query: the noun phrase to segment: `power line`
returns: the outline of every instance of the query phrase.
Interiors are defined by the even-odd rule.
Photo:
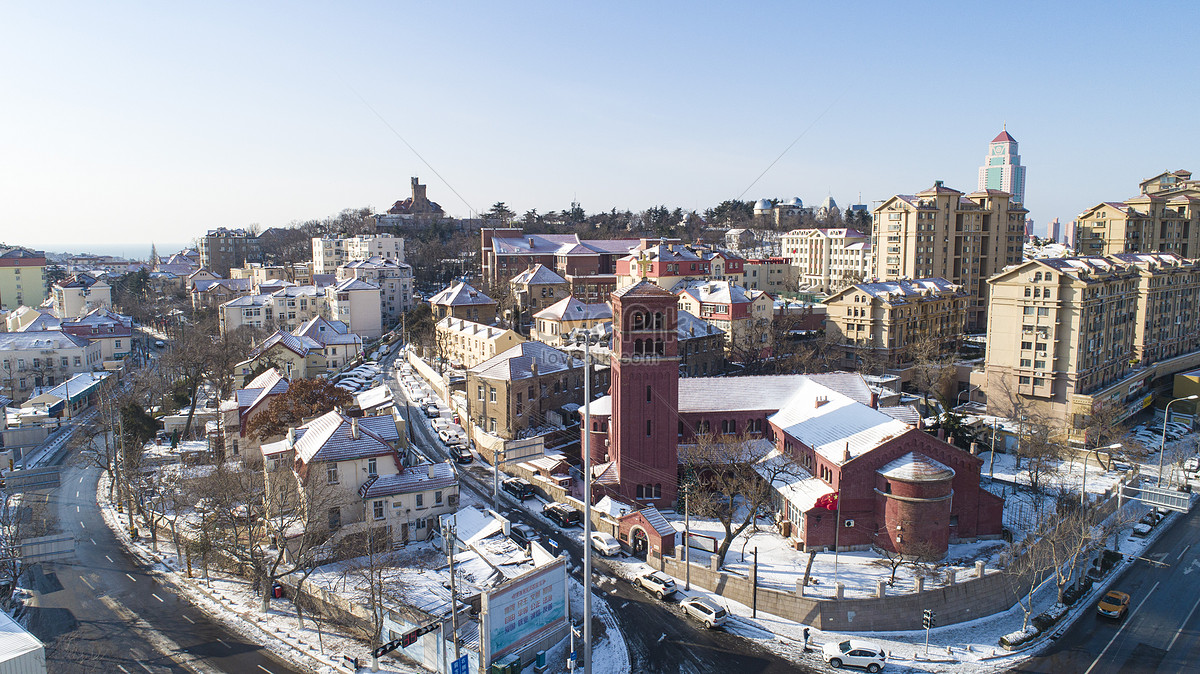
[[[433,173],[467,207],[470,212],[476,212],[469,202],[418,152],[414,146],[410,143],[351,85],[343,80],[343,82],[360,101]]]
[[[841,99],[848,89],[842,92],[820,115],[816,118],[757,176],[737,198],[739,201],[785,154],[806,135],[810,129],[826,115]]]

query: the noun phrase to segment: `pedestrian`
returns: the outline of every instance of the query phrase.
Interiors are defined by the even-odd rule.
[[[806,626],[803,631],[803,647],[802,652],[806,653],[809,651],[808,646],[810,635],[810,629]]]

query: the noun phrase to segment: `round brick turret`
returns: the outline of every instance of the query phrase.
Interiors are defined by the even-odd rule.
[[[885,548],[898,553],[934,558],[943,557],[948,549],[951,521],[954,470],[920,453],[911,452],[881,467],[876,474],[877,521],[881,523],[876,543]]]

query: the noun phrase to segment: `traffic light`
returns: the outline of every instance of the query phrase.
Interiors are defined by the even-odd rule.
[[[929,609],[925,609],[923,612],[923,626],[926,630],[936,626],[936,616],[935,612]]]
[[[402,635],[400,646],[405,649],[415,643],[419,635],[417,630],[414,630]]]

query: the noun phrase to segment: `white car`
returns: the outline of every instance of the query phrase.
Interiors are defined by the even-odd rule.
[[[712,629],[725,623],[728,616],[727,612],[708,598],[701,596],[694,596],[681,601],[680,606],[687,615],[703,623],[706,628]]]
[[[634,582],[635,586],[642,588],[653,594],[658,599],[662,599],[676,592],[676,586],[674,580],[662,572],[654,571],[637,577]]]
[[[855,639],[851,639],[840,642],[830,642],[823,644],[822,651],[824,659],[832,668],[839,668],[846,665],[863,668],[872,673],[879,672],[885,666],[887,654],[882,648],[872,643]]]
[[[603,555],[609,556],[617,554],[621,551],[621,546],[618,540],[609,534],[600,532],[593,532],[590,538],[592,548]]]

